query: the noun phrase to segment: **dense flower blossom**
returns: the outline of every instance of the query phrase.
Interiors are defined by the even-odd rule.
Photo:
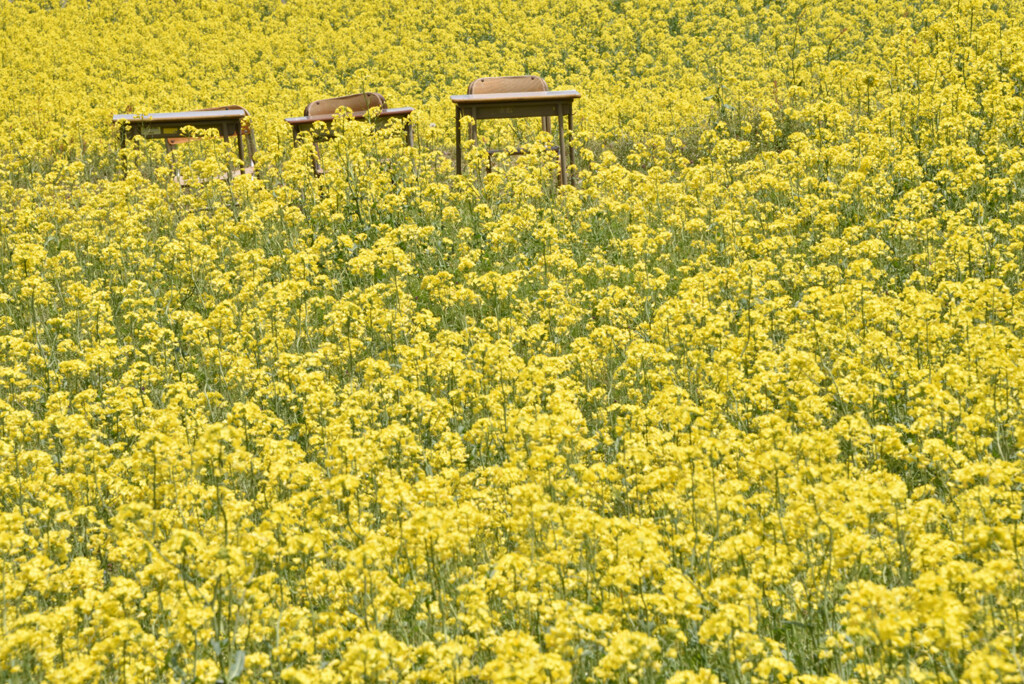
[[[17,0],[0,4],[0,681],[761,682],[1023,682],[1024,354],[1024,7],[1000,0],[777,0],[276,1]],[[575,116],[579,187],[554,185],[558,165],[536,120],[482,122],[465,177],[453,175],[454,117],[449,99],[477,76],[527,73],[582,93]],[[167,154],[160,144],[135,141],[121,151],[110,115],[228,105],[246,106],[257,138],[256,176],[206,183],[232,163],[232,148],[205,137]],[[322,177],[312,175],[310,140],[293,145],[286,118],[320,97],[370,90],[414,108],[415,148],[396,129],[343,121],[321,147]],[[497,154],[488,174],[486,149],[526,148],[525,155]]]

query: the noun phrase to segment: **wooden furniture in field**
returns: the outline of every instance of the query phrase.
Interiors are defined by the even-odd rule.
[[[372,121],[380,125],[391,119],[403,119],[406,139],[409,146],[414,145],[414,132],[412,123],[407,119],[414,110],[410,107],[388,108],[383,96],[378,93],[370,92],[317,100],[306,106],[302,117],[287,118],[286,120],[292,127],[293,141],[297,141],[300,133],[312,130],[316,122],[323,122],[327,128],[326,136],[314,136],[313,140],[315,155],[313,163],[314,171],[317,175],[324,173],[319,161],[320,154],[319,142],[332,136],[330,129],[335,118],[345,117],[360,121]]]
[[[542,118],[542,127],[545,132],[551,132],[551,117],[558,117],[558,143],[556,148],[559,154],[560,170],[559,181],[562,185],[568,182],[566,157],[570,166],[575,163],[573,147],[566,144],[564,119],[567,119],[569,132],[573,130],[573,102],[581,96],[576,90],[550,91],[541,76],[523,76],[478,78],[470,84],[467,95],[450,96],[456,108],[455,116],[456,130],[456,172],[461,174],[463,164],[461,122],[462,116],[470,116],[473,120],[467,131],[468,139],[475,140],[477,136],[476,122],[481,120],[538,117]],[[489,155],[495,152],[488,150]]]
[[[242,107],[231,105],[222,107],[180,112],[157,113],[141,115],[133,114],[119,114],[113,116],[113,122],[120,125],[120,143],[123,148],[127,141],[138,136],[147,139],[163,139],[168,151],[195,139],[182,133],[186,127],[209,130],[216,130],[225,141],[237,143],[237,155],[241,166],[222,177],[225,181],[242,174],[250,174],[254,172],[255,139],[249,121],[249,113]],[[185,184],[179,175],[177,179],[179,183]]]

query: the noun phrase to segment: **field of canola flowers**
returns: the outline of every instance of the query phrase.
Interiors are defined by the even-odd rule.
[[[1009,0],[523,0],[180,1],[17,1],[0,3],[0,681],[587,682],[1021,682],[1024,677],[1024,462],[1024,293],[1024,7]],[[532,151],[485,174],[479,149],[468,176],[452,176],[452,96],[476,76],[527,73],[579,91],[579,189],[553,185],[555,163],[531,121],[481,125],[489,145],[530,145]],[[111,114],[227,105],[248,107],[256,133],[258,177],[178,187],[162,151],[144,143],[119,158]],[[414,106],[419,146],[407,149],[396,132],[349,124],[324,151],[325,177],[311,177],[308,144],[294,149],[284,120],[314,98],[377,89],[395,106]],[[192,144],[174,162],[190,177],[216,175],[226,164],[220,144]]]

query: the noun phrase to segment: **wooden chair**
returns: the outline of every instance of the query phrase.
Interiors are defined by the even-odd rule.
[[[530,92],[544,92],[550,90],[542,77],[534,75],[524,75],[522,76],[487,77],[477,78],[469,84],[467,94],[496,94]],[[467,135],[468,139],[475,140],[477,136],[476,122],[474,122],[468,126]],[[551,118],[546,116],[542,120],[542,130],[547,133],[552,133]],[[491,158],[503,150],[488,149],[488,172],[492,171]],[[523,154],[523,148],[517,148],[510,153],[516,155]],[[558,146],[552,146],[547,149],[559,150]]]
[[[482,94],[549,91],[549,89],[543,77],[532,75],[524,75],[522,76],[488,77],[477,78],[469,84],[467,95]],[[551,133],[551,117],[542,117],[542,127],[545,132]],[[471,140],[476,138],[476,126],[475,121],[468,129],[468,136]]]
[[[387,109],[385,99],[380,93],[370,92],[323,99],[312,102],[305,107],[304,116],[317,116],[335,114],[338,109],[345,108],[351,110],[353,118],[359,119],[364,118],[367,112],[374,107],[383,110]]]

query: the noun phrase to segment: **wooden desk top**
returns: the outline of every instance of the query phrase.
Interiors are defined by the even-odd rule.
[[[575,90],[563,90],[561,91],[544,91],[522,92],[453,95],[450,99],[458,106],[493,104],[533,104],[557,101],[569,101],[580,98],[581,94]]]
[[[351,116],[344,113],[336,115],[335,113],[318,115],[287,118],[284,120],[293,126],[297,126],[319,122],[331,123],[335,118],[351,118],[355,120],[363,120],[367,117],[365,113]],[[379,110],[375,115],[376,118],[404,117],[409,115],[413,112],[413,108],[409,107],[399,107]]]
[[[166,123],[183,124],[207,121],[239,120],[250,115],[243,107],[227,109],[203,110],[146,114],[118,114],[113,116],[113,122],[140,123]]]

